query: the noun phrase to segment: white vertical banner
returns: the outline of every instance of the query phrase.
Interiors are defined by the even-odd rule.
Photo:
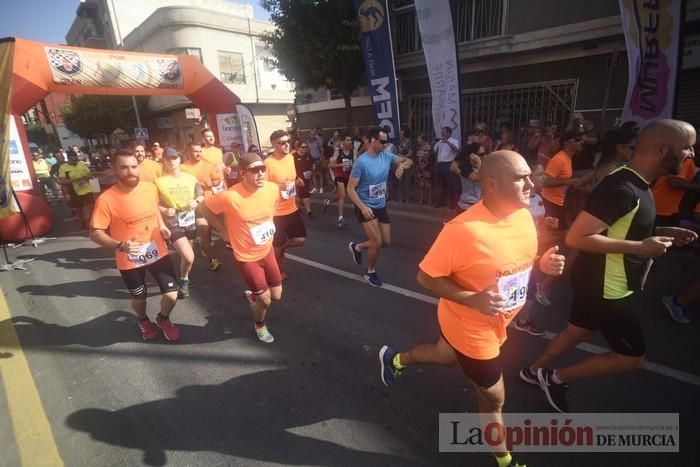
[[[11,186],[14,191],[26,191],[33,189],[33,183],[31,174],[24,151],[14,116],[10,116],[9,162],[9,167]]]
[[[241,127],[242,145],[245,152],[248,152],[249,147],[252,145],[256,145],[259,150],[261,147],[255,119],[252,113],[248,107],[242,104],[237,104],[236,108],[239,118]]]
[[[628,89],[621,121],[635,121],[642,127],[651,120],[672,117],[676,89],[679,49],[679,35],[682,27],[681,0],[619,0],[622,25],[625,36],[628,60]]]
[[[416,13],[431,86],[433,123],[436,137],[440,135],[441,128],[446,127],[452,128],[452,134],[461,144],[462,136],[460,125],[460,104],[459,71],[453,25],[449,0],[415,0]]]
[[[241,124],[239,116],[237,113],[227,113],[225,114],[216,114],[216,119],[219,139],[224,151],[229,151],[232,144],[242,144]]]

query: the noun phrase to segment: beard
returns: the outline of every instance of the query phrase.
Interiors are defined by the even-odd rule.
[[[672,148],[664,157],[661,162],[661,166],[665,173],[669,175],[675,176],[680,173],[681,167],[683,161],[681,157],[678,152],[673,152]]]
[[[139,182],[139,177],[138,175],[134,176],[128,175],[130,176],[120,177],[122,176],[117,176],[119,183],[120,183],[125,186],[131,188],[135,187]]]

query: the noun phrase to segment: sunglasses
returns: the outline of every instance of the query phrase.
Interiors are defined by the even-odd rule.
[[[380,144],[384,145],[388,144],[389,140],[378,139],[379,143],[382,143]]]
[[[249,173],[255,174],[260,173],[265,173],[266,171],[266,166],[262,165],[264,166],[259,166],[251,168],[246,168],[246,171]]]

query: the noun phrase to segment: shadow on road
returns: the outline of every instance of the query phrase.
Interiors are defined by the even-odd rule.
[[[95,247],[97,248],[77,248],[46,253],[42,253],[37,250],[32,250],[30,254],[23,254],[18,256],[18,259],[24,259],[35,258],[39,261],[48,262],[62,268],[72,270],[91,270],[95,271],[108,270],[114,270],[115,265],[113,253],[103,248]]]

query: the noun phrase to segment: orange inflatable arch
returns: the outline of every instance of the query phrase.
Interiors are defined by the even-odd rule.
[[[20,116],[50,93],[107,95],[184,95],[210,116],[210,120],[216,121],[216,114],[236,113],[236,105],[241,101],[231,90],[206,69],[196,57],[83,48],[43,43],[17,38],[7,38],[0,42],[14,42],[12,73],[11,113],[16,122],[24,152],[33,180],[37,177],[34,172],[26,134]],[[45,235],[51,228],[50,210],[44,200],[40,187],[35,184],[31,190],[16,192],[35,236]],[[3,240],[23,241],[29,237],[28,230],[19,214],[15,214],[0,220],[0,231]],[[216,135],[217,129],[215,124],[210,127]]]

